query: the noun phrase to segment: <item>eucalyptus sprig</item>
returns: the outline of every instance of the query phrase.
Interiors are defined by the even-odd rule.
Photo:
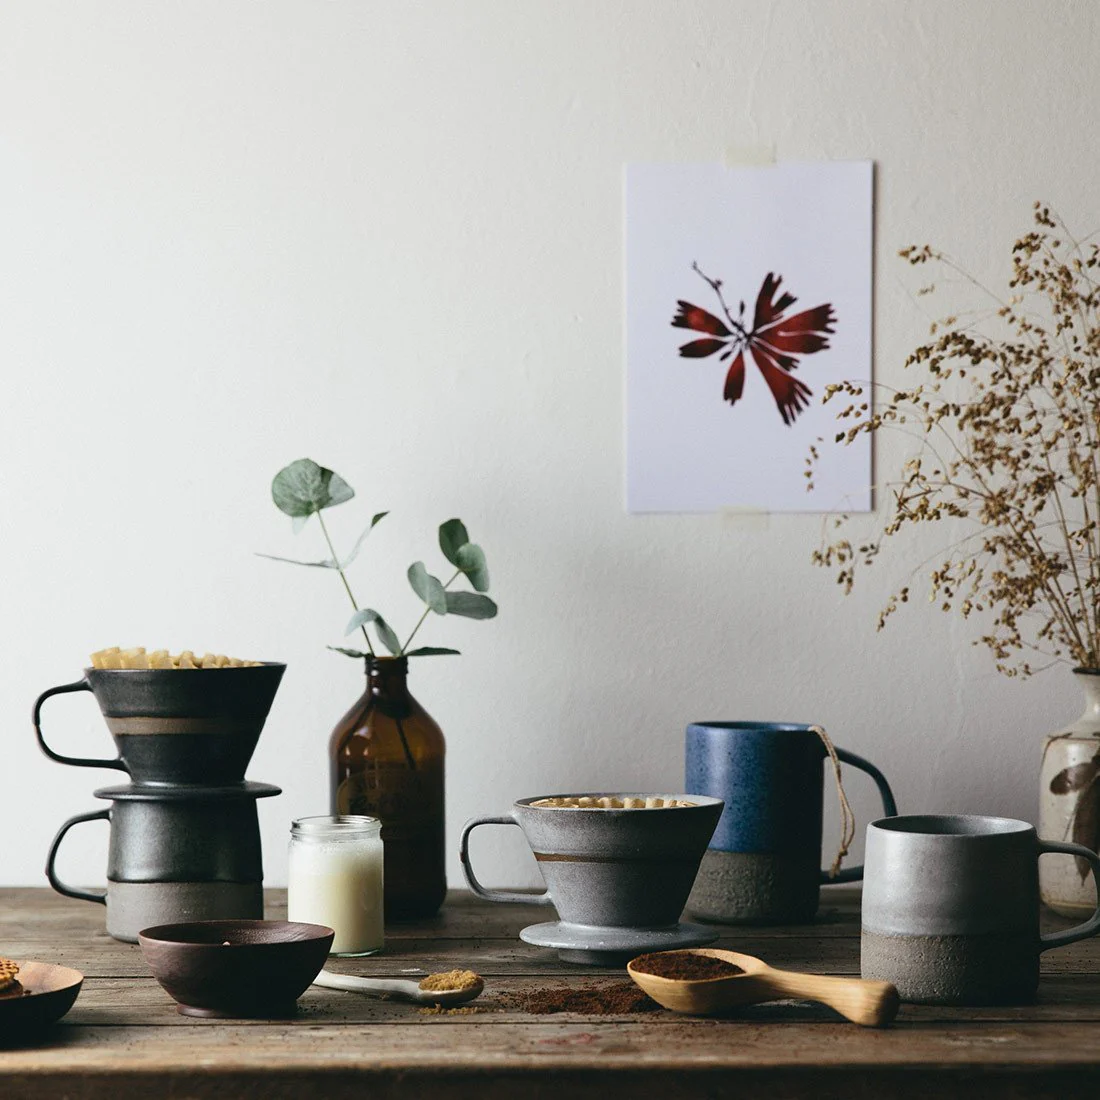
[[[499,608],[485,593],[489,590],[489,573],[483,549],[470,541],[465,525],[457,518],[448,520],[439,527],[439,545],[444,556],[455,571],[445,583],[429,572],[423,561],[416,561],[406,570],[410,586],[426,607],[404,644],[384,617],[374,608],[359,608],[345,571],[358,556],[368,536],[388,512],[377,512],[343,559],[338,556],[322,514],[327,509],[351,500],[356,493],[341,476],[305,457],[281,469],[272,481],[272,498],[279,510],[292,517],[293,529],[297,535],[315,514],[331,557],[313,562],[260,553],[261,557],[303,566],[336,570],[354,610],[344,634],[361,633],[367,650],[332,646],[327,647],[350,657],[361,658],[377,656],[367,627],[372,624],[380,644],[394,657],[457,655],[459,650],[432,646],[408,648],[430,613],[478,619],[494,618]],[[451,588],[459,579],[465,579],[473,591]]]

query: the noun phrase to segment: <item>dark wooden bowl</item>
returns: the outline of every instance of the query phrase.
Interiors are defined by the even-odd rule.
[[[296,1014],[296,1002],[323,967],[335,936],[332,928],[299,922],[250,920],[216,920],[156,926],[139,931],[138,940],[145,959],[158,982],[177,1003],[178,1012],[188,1015],[225,1018],[285,1018]]]
[[[74,969],[62,966],[31,961],[21,961],[18,977],[20,988],[12,993],[0,993],[0,1046],[5,1045],[9,1038],[15,1039],[43,1028],[64,1016],[73,1005],[82,987],[83,975]]]

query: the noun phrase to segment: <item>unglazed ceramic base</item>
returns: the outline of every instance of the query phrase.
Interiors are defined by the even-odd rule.
[[[1038,945],[1033,936],[1024,934],[938,935],[903,935],[872,932],[864,929],[861,938],[861,976],[865,979],[885,980],[894,983],[903,1002],[931,1004],[986,1005],[1027,1003],[1034,1000],[1039,978]]]
[[[704,855],[687,907],[690,914],[701,920],[747,924],[803,923],[812,921],[818,908],[820,874],[815,851],[808,862],[805,855],[731,852],[708,849]]]
[[[557,950],[562,961],[587,965],[620,965],[638,954],[705,945],[718,939],[718,931],[689,923],[657,928],[599,927],[558,922],[535,924],[520,931],[521,940],[533,945]]]
[[[235,919],[263,919],[262,883],[213,882],[191,883],[168,882],[150,883],[131,883],[114,881],[108,883],[106,929],[113,938],[135,944],[140,930],[158,925],[204,920]]]

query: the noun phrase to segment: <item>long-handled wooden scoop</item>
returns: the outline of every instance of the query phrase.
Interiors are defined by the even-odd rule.
[[[883,1027],[895,1018],[899,1005],[898,993],[892,983],[785,971],[772,968],[758,958],[726,950],[700,948],[660,953],[660,956],[697,955],[719,959],[740,969],[742,973],[691,980],[663,977],[634,968],[641,958],[630,961],[627,967],[629,975],[651,998],[672,1011],[695,1015],[710,1015],[740,1006],[787,998],[810,1000],[826,1004],[856,1024],[869,1027]]]

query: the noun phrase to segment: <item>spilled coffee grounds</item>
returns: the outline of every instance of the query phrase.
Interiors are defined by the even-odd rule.
[[[501,1007],[536,1014],[573,1013],[591,1015],[631,1014],[657,1011],[661,1007],[632,982],[618,982],[580,988],[549,988],[506,994],[500,998]]]
[[[741,968],[723,959],[717,957],[686,952],[649,953],[637,958],[632,963],[633,969],[639,972],[676,980],[696,980],[726,977],[743,973]]]

